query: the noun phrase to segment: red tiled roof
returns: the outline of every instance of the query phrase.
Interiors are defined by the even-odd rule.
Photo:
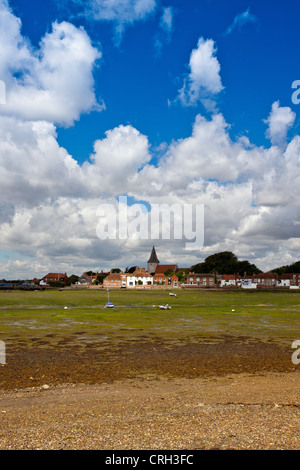
[[[261,279],[270,278],[277,278],[278,276],[278,274],[276,273],[272,273],[268,272],[270,273],[266,273],[254,274],[254,276],[252,277]]]
[[[236,280],[236,275],[232,274],[224,274],[223,276],[222,274],[222,279],[225,280]]]
[[[68,277],[66,273],[62,274],[64,273],[48,273],[47,275],[43,277],[43,279],[48,278],[54,278],[58,279],[63,278],[67,279]]]
[[[145,270],[145,268],[140,268],[136,267],[135,271],[133,273],[129,274],[127,274],[127,276],[136,277],[151,277],[150,273]]]
[[[117,280],[121,280],[123,275],[123,273],[110,273],[104,280],[104,281]]]
[[[282,279],[293,279],[295,275],[295,277],[296,277],[300,276],[298,273],[292,274],[294,273],[285,273],[279,276]]]
[[[155,274],[164,274],[167,270],[171,269],[172,271],[176,271],[178,269],[176,264],[171,264],[169,265],[158,265],[156,269]]]
[[[214,274],[208,273],[190,273],[188,276],[189,278],[194,277],[214,277]]]

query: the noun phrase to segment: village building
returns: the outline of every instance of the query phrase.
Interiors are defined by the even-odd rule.
[[[178,277],[175,274],[169,277],[164,274],[160,273],[155,273],[153,276],[153,285],[159,285],[168,286],[176,288],[180,285]]]
[[[254,282],[254,278],[251,276],[249,276],[245,275],[243,279],[241,281],[241,288],[244,289],[256,289],[257,287],[257,283]]]
[[[175,274],[168,279],[168,284],[172,286],[173,287],[177,287],[175,288],[179,287],[179,279]]]
[[[292,275],[288,274],[282,274],[284,275],[280,275],[278,279],[278,284],[277,282],[278,287],[290,287],[293,280],[293,279]]]
[[[168,285],[168,277],[166,276],[162,273],[155,273],[153,276],[153,285]]]
[[[278,286],[281,287],[290,287],[288,288],[299,287],[300,285],[300,274],[296,273],[284,273],[278,277]]]
[[[156,252],[154,245],[149,259],[147,263],[147,269],[149,273],[153,275],[156,274],[164,274],[168,271],[176,272],[178,271],[178,267],[176,263],[170,264],[160,264]]]
[[[111,272],[108,276],[104,278],[103,283],[103,287],[106,288],[126,288],[126,279],[127,275],[122,272],[116,273]]]
[[[239,286],[240,284],[240,279],[237,275],[233,274],[224,274],[220,276],[219,280],[219,284],[221,288],[235,288]]]
[[[127,277],[126,282],[127,287],[131,288],[141,286],[151,286],[153,283],[153,278],[151,274],[143,268],[136,267],[135,271],[133,273],[124,275]]]
[[[77,282],[80,285],[88,285],[95,281],[97,279],[98,273],[92,273],[91,275],[86,272],[84,272],[79,278]]]
[[[257,284],[257,288],[274,288],[277,286],[278,280],[278,274],[276,273],[262,273],[258,274],[254,274],[252,278],[252,283]]]
[[[189,287],[199,287],[201,288],[216,287],[215,277],[214,274],[205,274],[191,273],[187,276],[186,281],[186,286]]]
[[[158,265],[155,271],[155,274],[164,274],[168,271],[170,271],[174,272],[174,273],[178,271],[178,267],[177,264],[167,264],[163,265]]]
[[[63,282],[63,283],[67,282],[68,278],[68,277],[66,273],[49,273],[41,279],[40,284],[43,285],[48,284],[51,282]]]

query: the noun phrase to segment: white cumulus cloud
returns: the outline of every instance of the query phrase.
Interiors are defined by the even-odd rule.
[[[289,129],[293,126],[296,116],[296,114],[292,111],[290,107],[281,107],[279,101],[272,104],[272,109],[268,118],[265,122],[268,124],[268,128],[266,134],[269,139],[273,145],[277,145],[281,146],[286,144],[287,134]]]
[[[210,39],[206,40],[201,37],[198,41],[197,47],[192,51],[189,62],[190,71],[187,77],[185,78],[183,86],[179,91],[179,98],[182,104],[186,106],[195,105],[199,104],[200,100],[204,104],[214,99],[216,95],[220,93],[223,89],[220,73],[220,64],[216,56],[216,47],[214,41]]]
[[[98,101],[95,95],[93,73],[96,61],[101,58],[101,53],[92,45],[89,37],[83,28],[78,28],[66,22],[52,24],[52,31],[42,38],[39,49],[35,49],[21,34],[21,21],[12,13],[6,1],[0,2],[0,38],[1,42],[0,61],[0,72],[1,78],[6,84],[6,105],[1,108],[1,113],[27,120],[44,120],[61,125],[69,126],[79,119],[81,113],[85,113],[95,109],[101,110],[104,105]]]
[[[151,147],[148,137],[129,124],[118,126],[107,131],[104,138],[96,140],[89,160],[80,165],[57,141],[57,124],[69,125],[83,113],[98,105],[94,90],[93,69],[100,54],[85,31],[66,22],[54,24],[36,50],[21,33],[21,21],[13,15],[5,0],[0,0],[0,25],[5,25],[6,35],[0,27],[0,72],[7,85],[7,105],[1,106],[0,123],[0,184],[1,188],[0,213],[0,229],[1,249],[14,254],[9,261],[2,261],[0,277],[40,277],[48,270],[80,274],[87,269],[122,267],[146,262],[153,240],[140,240],[133,237],[123,240],[101,240],[97,237],[98,207],[105,204],[116,208],[118,196],[126,194],[138,201],[154,204],[205,204],[204,248],[200,251],[186,253],[183,240],[160,240],[159,257],[189,266],[218,251],[233,251],[240,257],[249,259],[263,269],[269,269],[299,258],[300,189],[300,135],[288,140],[288,132],[296,121],[293,111],[275,102],[267,119],[270,147],[256,146],[245,137],[234,139],[229,134],[230,125],[221,113],[215,112],[209,119],[198,113],[190,136],[163,145],[158,160],[152,160]],[[180,94],[183,104],[190,105],[213,98],[223,89],[214,41],[200,39],[190,58],[190,70]],[[146,12],[146,3],[140,2],[141,14]],[[147,213],[142,213],[141,222],[146,221]],[[124,0],[123,7],[131,5]],[[151,11],[153,3],[147,3]],[[139,5],[132,1],[131,7]]]

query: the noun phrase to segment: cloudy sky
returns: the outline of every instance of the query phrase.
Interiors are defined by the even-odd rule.
[[[299,208],[300,166],[300,111],[299,24],[300,6],[298,0],[188,0],[26,0],[0,0],[0,241],[0,279],[41,277],[50,271],[80,274],[84,271],[136,265],[145,266],[154,244],[161,263],[175,262],[183,267],[200,262],[211,254],[221,251],[232,251],[241,259],[248,259],[264,271],[300,260],[300,212]],[[130,209],[142,208],[137,221],[145,226],[154,205],[204,206],[204,245],[188,251],[184,238],[141,237],[140,225],[127,237],[99,237],[99,226],[106,226],[101,208],[119,209],[119,196],[126,197]]]

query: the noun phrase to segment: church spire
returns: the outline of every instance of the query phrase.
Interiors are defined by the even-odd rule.
[[[156,252],[155,248],[153,245],[152,251],[150,257],[148,261],[148,263],[154,263],[159,264],[159,262]]]
[[[150,274],[154,274],[159,263],[159,262],[155,249],[154,245],[149,259],[147,263],[148,263],[148,271]]]

